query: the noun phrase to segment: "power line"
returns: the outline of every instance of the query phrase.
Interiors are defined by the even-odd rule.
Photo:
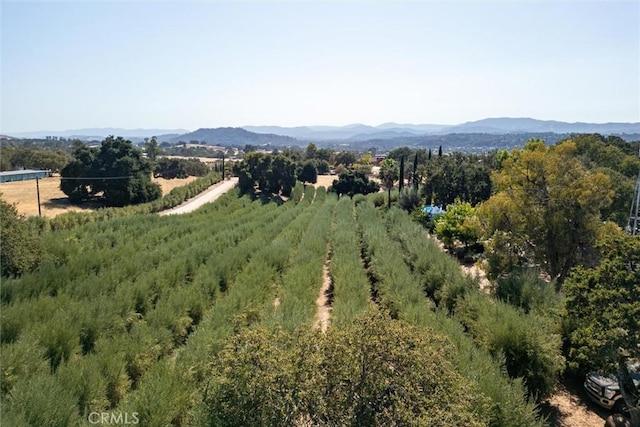
[[[60,177],[61,180],[102,180],[121,179],[129,179],[136,178],[136,176],[121,176],[117,177]]]

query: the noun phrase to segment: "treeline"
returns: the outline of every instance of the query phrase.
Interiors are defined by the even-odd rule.
[[[62,168],[71,160],[71,156],[68,150],[62,149],[53,150],[38,146],[30,147],[20,147],[6,146],[3,144],[2,149],[2,154],[0,157],[0,171],[10,171],[20,169],[30,169],[49,170],[53,173],[59,173]]]

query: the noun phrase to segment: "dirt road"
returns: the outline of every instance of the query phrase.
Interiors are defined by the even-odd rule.
[[[239,178],[233,177],[227,180],[218,183],[202,193],[178,206],[168,210],[160,212],[159,215],[167,215],[182,214],[194,211],[205,204],[215,201],[219,197],[237,185]]]

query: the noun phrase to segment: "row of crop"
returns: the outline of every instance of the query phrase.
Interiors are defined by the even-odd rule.
[[[120,218],[99,223],[92,223],[72,230],[47,234],[43,240],[43,259],[37,272],[18,279],[4,281],[2,291],[2,302],[7,302],[44,294],[55,295],[62,288],[70,289],[77,281],[83,289],[104,289],[109,286],[102,282],[90,287],[86,285],[86,280],[110,278],[111,286],[116,286],[122,281],[131,280],[146,270],[154,269],[172,258],[174,251],[193,246],[193,239],[204,238],[210,233],[229,228],[240,220],[245,213],[259,211],[261,206],[257,203],[252,205],[248,199],[229,195],[224,198],[224,208],[202,214],[194,215],[188,220],[151,215],[137,216],[133,218]]]
[[[485,294],[480,292],[477,285],[469,286],[470,279],[461,275],[457,262],[452,258],[443,254],[431,239],[415,239],[416,233],[423,233],[421,227],[411,221],[405,213],[398,210],[391,210],[386,217],[386,223],[390,234],[403,248],[406,263],[416,273],[428,295],[454,315],[462,324],[478,345],[499,357],[504,356],[505,367],[512,378],[522,377],[531,396],[544,397],[552,391],[558,378],[564,367],[564,360],[561,354],[561,335],[559,325],[547,318],[542,317],[533,312],[529,313],[501,301],[493,301]]]
[[[401,246],[390,234],[382,214],[370,202],[362,202],[357,207],[358,224],[361,230],[365,257],[374,285],[377,301],[393,315],[420,326],[429,328],[449,338],[457,348],[455,363],[460,373],[474,382],[477,386],[491,401],[490,407],[477,407],[477,411],[489,416],[492,425],[509,426],[539,425],[534,405],[525,400],[526,392],[520,381],[510,379],[504,375],[499,361],[495,360],[490,353],[476,346],[471,338],[465,335],[459,322],[449,317],[447,310],[436,310],[433,301],[427,297],[424,291],[425,284],[416,263],[412,264],[405,262],[410,259]],[[458,276],[445,277],[443,287],[451,280],[465,280],[458,271]],[[416,233],[414,228],[412,239],[425,240],[421,233]],[[442,253],[432,253],[432,262],[436,262],[437,257],[447,257]]]
[[[102,331],[112,330],[117,334],[121,329],[120,324],[123,318],[126,327],[136,319],[143,318],[149,309],[156,304],[164,292],[191,280],[186,280],[191,275],[204,251],[219,253],[233,243],[231,233],[238,234],[244,231],[246,237],[278,214],[273,208],[270,217],[264,217],[268,210],[263,208],[252,215],[251,221],[244,222],[242,228],[221,229],[218,245],[210,239],[211,233],[194,233],[194,238],[199,237],[202,241],[192,240],[186,251],[179,252],[163,251],[161,247],[155,248],[156,252],[161,251],[167,255],[164,262],[156,268],[139,268],[146,264],[138,262],[149,256],[149,252],[140,252],[132,263],[138,266],[139,277],[133,278],[120,277],[116,280],[109,274],[110,270],[104,270],[98,275],[88,274],[62,286],[56,296],[46,294],[34,300],[5,305],[2,312],[4,329],[3,342],[10,342],[18,338],[23,329],[27,328],[61,312],[77,319],[73,323],[81,327],[80,335],[88,333],[81,331],[88,329],[91,336],[95,337]],[[37,280],[48,281],[47,271],[40,271],[35,275]],[[199,292],[204,296],[212,293],[210,282]],[[173,248],[170,241],[164,245]],[[65,327],[66,333],[74,329]],[[118,272],[117,266],[110,271]],[[29,280],[30,276],[25,276],[24,281]],[[85,313],[91,307],[92,313]],[[15,287],[22,283],[17,281]]]
[[[304,233],[299,246],[290,263],[291,266],[282,277],[276,292],[279,304],[274,310],[268,310],[266,323],[272,325],[278,325],[290,330],[300,327],[311,326],[317,310],[316,300],[323,284],[323,267],[326,260],[331,227],[331,222],[336,199],[333,195],[326,197],[326,189],[322,188],[317,191],[314,203],[320,206],[309,226]]]
[[[196,248],[206,246],[212,253],[203,259],[199,249],[192,251],[176,251],[171,240],[165,243],[173,251],[170,268],[147,270],[138,265],[141,274],[136,280],[123,282],[112,292],[88,299],[74,300],[63,293],[54,298],[46,295],[28,304],[34,307],[34,328],[28,327],[15,344],[3,346],[3,356],[9,354],[9,363],[3,363],[3,377],[8,380],[4,393],[10,391],[12,396],[34,395],[25,401],[9,398],[8,413],[27,420],[39,419],[39,405],[32,406],[34,399],[43,399],[41,390],[32,388],[33,384],[51,383],[47,369],[56,365],[54,385],[64,380],[73,383],[75,387],[65,387],[65,393],[78,400],[78,414],[84,414],[89,410],[103,410],[116,405],[129,390],[137,388],[142,376],[162,358],[172,353],[185,339],[204,315],[213,294],[217,294],[224,276],[231,277],[230,271],[239,263],[218,263],[218,257],[238,243],[257,241],[248,237],[262,230],[278,217],[280,209],[272,205],[254,211],[250,222],[246,216],[230,217],[234,227],[212,227],[199,231],[193,229],[192,237],[203,236]],[[255,243],[236,255],[243,263],[258,247]],[[94,377],[99,374],[102,380],[93,382],[91,387],[84,382],[87,376]],[[59,416],[71,416],[67,411],[56,405]],[[44,319],[48,319],[47,328],[38,326]],[[227,236],[216,242],[214,238],[217,234]],[[216,269],[221,273],[218,277],[209,275]],[[187,219],[166,220],[177,224]],[[18,384],[14,391],[10,389],[11,384]],[[32,360],[31,364],[24,364],[23,360]],[[240,231],[244,226],[245,234]]]
[[[264,228],[262,234],[254,236],[252,244],[256,246],[255,252],[229,284],[225,293],[219,297],[205,314],[201,323],[182,348],[176,354],[175,359],[167,359],[156,365],[143,379],[138,388],[124,399],[118,410],[139,413],[142,424],[153,425],[184,424],[193,420],[207,389],[211,367],[216,361],[216,354],[230,336],[241,326],[259,321],[262,313],[266,313],[272,308],[279,284],[289,268],[306,229],[320,207],[320,203],[309,204],[313,199],[313,190],[309,190],[297,206],[287,211],[282,211],[274,223]]]
[[[331,242],[331,251],[330,274],[333,287],[333,297],[332,324],[341,325],[349,324],[370,305],[371,297],[370,283],[365,270],[361,256],[360,238],[355,225],[355,214],[353,200],[347,197],[342,197],[337,204]]]

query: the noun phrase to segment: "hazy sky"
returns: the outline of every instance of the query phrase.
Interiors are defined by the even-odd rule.
[[[305,2],[272,2],[70,1],[1,1],[1,133],[95,127],[155,128],[188,128],[253,125],[340,125],[359,122],[375,126],[385,122],[454,124],[490,117],[522,117],[585,122],[640,121],[640,1],[600,1],[523,1]]]

